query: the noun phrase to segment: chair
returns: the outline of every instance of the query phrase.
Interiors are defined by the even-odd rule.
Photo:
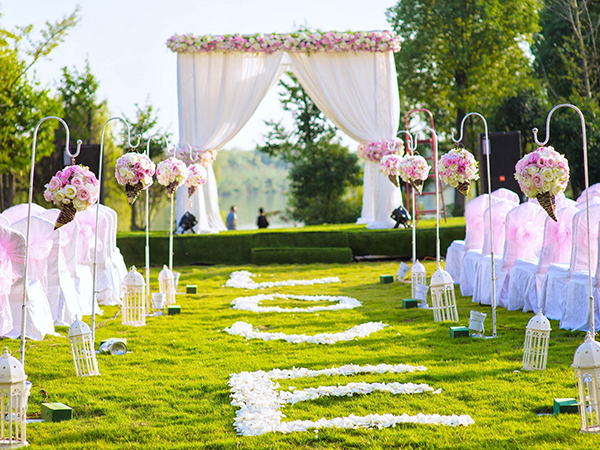
[[[505,188],[500,188],[492,192],[492,196],[498,199],[504,199],[512,201],[514,203],[518,204],[520,203],[520,199],[518,194],[513,191],[510,190]]]
[[[29,207],[29,203],[23,203],[8,208],[1,213],[3,216],[9,220],[11,224],[13,224],[18,221],[28,216]],[[46,209],[32,202],[31,206],[31,210],[32,216],[36,216],[46,211]]]
[[[588,190],[590,199],[592,198],[596,198],[600,197],[600,183],[597,183],[592,185],[587,189],[583,190],[582,192],[579,196],[576,201],[578,204],[583,202],[584,203],[585,203],[586,195],[586,190],[587,192]]]
[[[13,285],[18,279],[24,277],[25,241],[24,236],[16,230],[0,225],[0,336],[5,336],[14,328],[13,318],[9,300],[9,296]]]
[[[523,312],[539,310],[539,298],[544,277],[550,264],[557,263],[568,263],[570,258],[572,241],[572,218],[579,210],[572,205],[558,210],[556,214],[557,218],[556,222],[548,216],[545,221],[542,250],[538,259],[517,259],[511,271],[508,293],[508,310],[514,310],[522,308]]]
[[[570,262],[566,264],[556,263],[550,264],[543,281],[539,301],[546,317],[556,320],[561,320],[563,314],[566,294],[566,288],[572,273],[579,271],[587,271],[588,267],[587,252],[587,228],[586,209],[578,211],[573,217],[572,228],[572,240]],[[591,251],[592,255],[592,272],[596,270],[598,247],[597,249],[598,225],[600,221],[600,203],[589,207],[592,243]]]
[[[23,278],[18,279],[13,285],[9,297],[13,321],[13,328],[5,336],[15,339],[21,335],[23,289],[27,288],[27,312],[26,337],[36,340],[41,340],[48,334],[55,334],[54,328],[53,311],[58,315],[63,306],[60,301],[59,261],[60,247],[60,233],[54,232],[54,223],[37,216],[32,216],[28,244],[29,250],[28,273],[28,286],[24,287]],[[12,224],[13,229],[25,236],[27,235],[27,216]]]
[[[118,215],[114,210],[107,206],[100,204],[101,212],[105,212],[110,222],[110,227],[109,231],[110,237],[109,257],[116,273],[117,281],[116,285],[118,286],[119,292],[119,298],[120,296],[120,287],[124,278],[127,274],[127,268],[120,250],[117,246],[117,233]]]
[[[11,223],[9,219],[5,216],[1,214],[0,215],[0,226],[2,226],[10,228]]]
[[[463,296],[474,295],[476,278],[476,268],[479,261],[485,256],[489,256],[491,252],[490,238],[489,233],[490,233],[489,226],[483,226],[484,236],[481,250],[473,249],[467,251],[463,259],[463,264],[461,272],[461,281],[460,288]],[[503,199],[493,202],[492,215],[492,226],[494,238],[494,246],[495,262],[501,257],[501,253],[504,247],[504,239],[505,219],[508,212],[517,205],[510,200]],[[489,208],[486,208],[483,215],[483,223],[488,224],[490,215]],[[474,297],[472,301],[476,301]]]

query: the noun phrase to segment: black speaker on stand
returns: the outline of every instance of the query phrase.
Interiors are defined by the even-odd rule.
[[[521,157],[521,140],[520,131],[512,131],[510,132],[497,132],[489,133],[490,146],[491,150],[490,157],[491,187],[493,191],[500,188],[504,188],[509,189],[517,193],[522,200],[525,196],[520,189],[518,184],[514,177],[515,169],[516,164]],[[479,194],[487,193],[487,179],[488,175],[487,170],[486,156],[483,151],[483,142],[486,134],[482,133],[479,136],[479,161],[480,175]]]

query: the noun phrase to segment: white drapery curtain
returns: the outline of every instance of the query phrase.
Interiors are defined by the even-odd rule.
[[[193,145],[203,150],[217,150],[231,140],[248,121],[262,100],[287,68],[287,64],[283,63],[284,52],[267,53],[219,52],[207,53],[178,53],[178,98],[180,143]],[[192,196],[190,205],[185,184],[178,189],[176,215],[177,224],[186,211],[190,211],[200,221],[195,228],[195,232],[218,232],[226,229],[219,211],[217,188],[212,165],[208,165],[208,181]]]
[[[393,139],[398,131],[400,110],[399,105],[399,97],[393,53],[389,52],[350,52],[328,53],[290,53],[292,68],[300,83],[314,102],[335,125],[353,139],[361,143],[374,142]],[[357,222],[367,224],[367,228],[391,228],[396,222],[390,218],[391,211],[402,204],[401,192],[379,170],[379,162],[366,161],[364,171],[363,205],[361,217]]]

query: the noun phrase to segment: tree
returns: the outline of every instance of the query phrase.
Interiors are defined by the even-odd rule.
[[[31,38],[33,26],[21,27],[14,31],[0,29],[0,209],[4,209],[12,205],[18,192],[17,187],[24,192],[29,185],[27,176],[30,169],[32,137],[35,126],[45,115],[61,115],[60,103],[50,94],[49,90],[41,88],[38,82],[27,77],[28,73],[38,60],[45,57],[65,39],[69,30],[78,23],[78,10],[54,23],[46,22],[46,28],[41,31],[41,38],[38,42]],[[52,122],[43,124],[38,135],[38,145],[36,151],[36,161],[52,152],[53,148],[53,138],[57,123]]]
[[[395,55],[401,95],[411,107],[426,107],[433,113],[438,129],[447,130],[452,126],[458,129],[465,114],[471,111],[477,111],[488,116],[499,101],[516,93],[518,89],[528,84],[529,60],[522,47],[530,42],[533,34],[537,29],[537,0],[402,0],[386,12],[389,21],[402,40],[401,50]],[[461,213],[463,197],[459,194],[455,198],[455,213]]]
[[[309,224],[340,223],[356,220],[360,213],[360,205],[347,196],[349,190],[360,184],[360,169],[356,155],[352,154],[336,140],[336,128],[327,121],[323,114],[309,97],[293,75],[289,75],[289,81],[282,79],[279,83],[285,90],[281,95],[281,100],[284,110],[291,112],[296,126],[293,131],[287,131],[281,122],[266,122],[272,128],[267,135],[265,146],[259,146],[258,150],[272,156],[278,157],[293,165],[289,171],[290,187],[290,203],[293,218]]]

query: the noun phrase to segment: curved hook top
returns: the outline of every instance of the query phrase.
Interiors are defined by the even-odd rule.
[[[453,142],[457,143],[457,144],[461,142],[464,136],[463,132],[464,130],[464,123],[468,117],[473,115],[479,117],[483,120],[486,138],[487,141],[488,137],[488,127],[487,122],[484,116],[477,112],[470,112],[464,116],[461,122],[460,127],[460,137],[457,139],[453,138],[457,130],[453,128],[451,130],[451,138]]]
[[[131,127],[129,123],[121,117],[115,116],[106,121],[103,126],[102,130],[101,141],[101,147],[103,147],[104,136],[106,127],[110,121],[115,120],[120,120],[126,125],[128,134],[128,141],[127,143],[130,148],[134,149],[138,147],[141,141],[141,135],[139,134],[137,135],[138,139],[137,143],[134,146],[131,141]]]
[[[547,116],[546,123],[546,136],[544,141],[542,142],[539,141],[537,136],[538,132],[538,128],[533,128],[532,130],[535,143],[540,146],[545,146],[549,142],[550,136],[550,120],[553,113],[558,109],[562,107],[567,107],[575,110],[579,114],[581,122],[582,128],[583,139],[584,149],[586,148],[586,138],[585,119],[580,109],[574,105],[570,104],[560,104],[553,107],[550,111]]]
[[[164,134],[160,133],[156,133],[154,134],[148,138],[145,153],[145,155],[149,157],[150,155],[150,148],[149,150],[151,140],[157,137],[161,137],[164,139],[167,150],[168,152],[169,143],[167,138]]]
[[[78,139],[77,142],[77,147],[75,153],[72,154],[68,148],[65,150],[66,152],[72,160],[72,161],[80,154],[82,143],[83,143],[81,139]]]
[[[397,137],[398,136],[403,133],[407,135],[408,139],[408,148],[411,152],[411,153],[415,151],[417,146],[416,141],[408,130],[401,130],[397,133]]]
[[[38,131],[42,123],[46,121],[51,119],[55,119],[62,123],[65,128],[66,136],[65,151],[71,156],[69,148],[70,140],[70,131],[68,126],[64,120],[56,116],[47,116],[39,121],[36,126],[34,130],[33,145],[34,150],[36,145]]]
[[[435,143],[437,144],[438,140],[439,140],[437,134],[434,129],[433,129],[429,126],[424,126],[420,128],[413,132],[415,137],[415,150],[417,146],[417,141],[416,136],[420,133],[424,131],[428,131],[431,132],[435,139]]]

